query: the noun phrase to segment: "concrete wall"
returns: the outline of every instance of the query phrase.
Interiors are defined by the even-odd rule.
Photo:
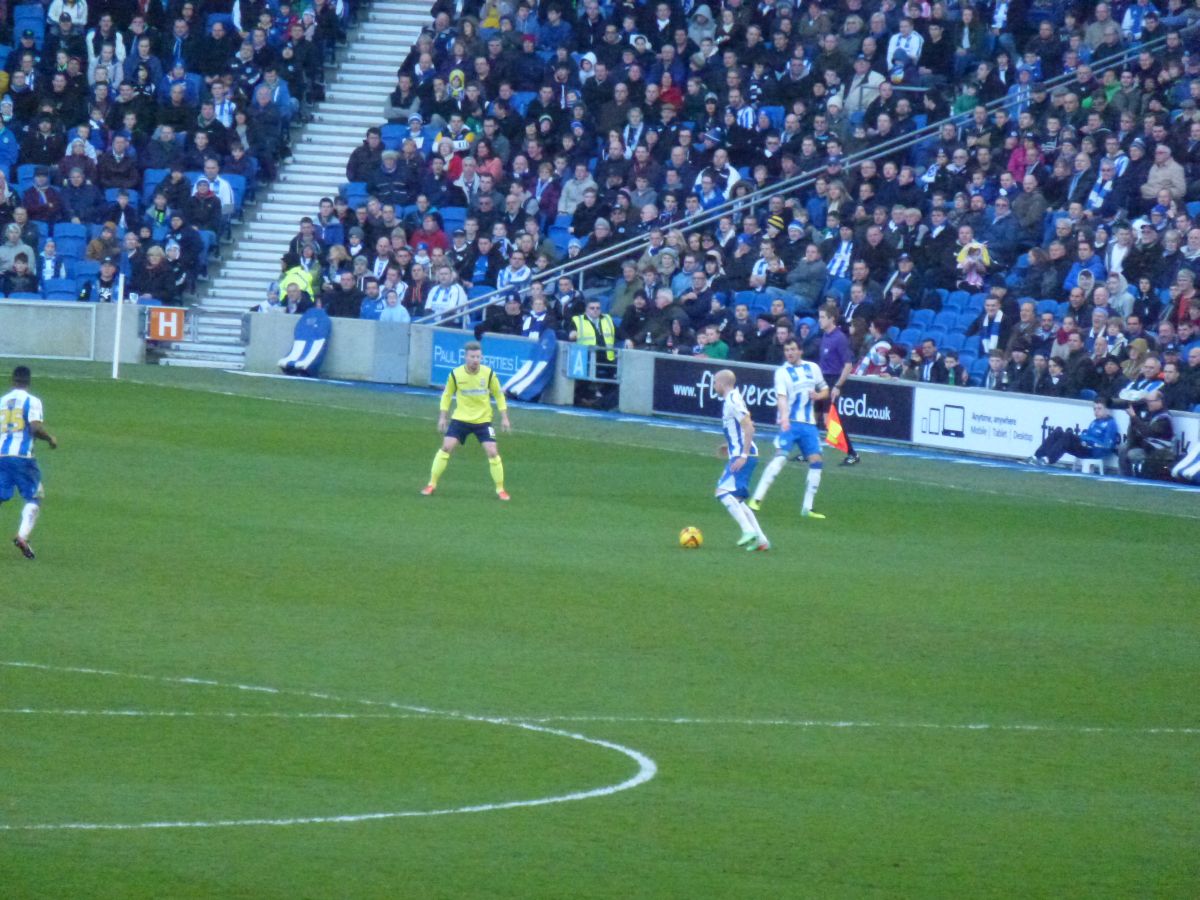
[[[651,415],[653,400],[653,383],[655,354],[642,351],[629,351],[621,353],[620,361],[619,410],[623,413],[634,415]]]
[[[403,324],[334,318],[328,352],[321,369],[321,376],[327,378],[401,384],[409,382],[409,324]],[[292,345],[297,317],[280,314],[249,314],[249,341],[246,354],[246,370],[268,374],[279,372],[278,361],[287,354]]]
[[[117,305],[73,302],[27,301],[0,300],[0,356],[31,358],[52,358],[106,361],[112,361],[117,312]],[[145,361],[145,342],[143,338],[145,308],[125,304],[122,310],[121,334],[121,362],[126,363],[141,363]]]

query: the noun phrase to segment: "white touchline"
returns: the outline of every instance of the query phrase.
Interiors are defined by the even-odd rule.
[[[52,672],[82,674],[149,681],[160,683],[193,685],[322,700],[331,702],[393,709],[418,716],[436,717],[516,728],[531,732],[566,738],[619,753],[637,764],[637,772],[620,783],[545,797],[429,810],[412,810],[303,817],[184,821],[157,821],[126,823],[71,822],[16,825],[0,824],[0,832],[17,831],[116,831],[179,828],[205,828],[343,823],[474,813],[550,805],[608,796],[640,786],[657,776],[657,765],[651,758],[637,750],[617,743],[543,725],[509,719],[438,710],[392,702],[340,697],[324,692],[293,690],[188,677],[165,677],[93,668],[58,666],[18,661],[0,661],[0,666]]]

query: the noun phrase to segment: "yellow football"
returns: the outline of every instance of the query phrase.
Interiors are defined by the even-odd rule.
[[[695,549],[701,547],[703,542],[703,536],[700,530],[693,526],[687,526],[681,530],[679,537],[680,546],[686,549]]]

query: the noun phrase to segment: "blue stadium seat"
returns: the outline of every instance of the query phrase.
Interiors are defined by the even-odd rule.
[[[1039,316],[1048,313],[1057,315],[1058,301],[1051,299],[1044,299],[1037,301],[1036,310]]]
[[[975,321],[978,317],[978,313],[964,312],[959,314],[954,326],[955,330],[965,333]]]
[[[947,334],[945,329],[937,326],[932,326],[924,330],[921,340],[932,340],[940,347]]]
[[[969,371],[971,366],[977,358],[977,354],[968,350],[963,349],[959,351],[959,363]]]
[[[456,229],[462,227],[467,216],[468,210],[462,207],[446,207],[439,210],[443,221],[443,227],[447,234],[451,234]]]
[[[556,217],[552,225],[563,228],[569,228],[572,222],[572,215],[559,213]]]
[[[548,231],[548,235],[560,252],[566,254],[571,237],[571,235],[568,228],[552,225]]]
[[[97,260],[79,259],[75,265],[75,272],[77,281],[95,278],[99,274],[100,264]]]
[[[87,226],[68,222],[59,222],[54,226],[53,234],[56,240],[66,237],[73,237],[86,240],[88,237],[88,231]]]
[[[987,297],[987,293],[975,293],[970,296],[966,308],[976,314],[980,313],[983,309]]]
[[[911,349],[921,338],[921,328],[917,327],[910,327],[899,333],[898,341],[907,348]]]
[[[206,33],[210,31],[215,22],[220,21],[225,27],[227,34],[233,30],[234,24],[232,15],[225,13],[210,13],[206,19]]]
[[[1069,303],[1066,301],[1062,301],[1057,304],[1056,318],[1060,320],[1069,313],[1070,307]]]
[[[496,290],[494,286],[483,284],[475,285],[468,291],[468,298],[471,300],[478,298],[493,292]]]
[[[69,298],[73,300],[76,289],[76,283],[74,279],[68,278],[60,279],[48,279],[43,283],[42,288],[43,294],[48,295],[54,293],[66,293],[72,296]]]
[[[64,236],[60,237],[56,236],[55,241],[57,247],[58,255],[66,257],[82,257],[85,253],[87,241],[85,237]]]
[[[170,173],[170,169],[146,169],[143,176],[142,196],[152,198],[158,185],[168,178]]]
[[[943,351],[951,350],[958,351],[962,349],[965,339],[961,333],[950,333],[945,336],[940,346]]]
[[[932,325],[935,319],[935,314],[933,310],[929,309],[921,309],[913,312],[910,317],[909,323],[912,328],[924,329]]]
[[[44,299],[40,293],[18,292],[9,295],[8,299],[14,300],[33,301],[39,301]]]
[[[395,124],[386,124],[381,127],[381,139],[386,149],[398,151],[405,136],[409,133],[409,129],[407,125]]]
[[[761,295],[753,291],[737,291],[734,297],[734,302],[735,306],[743,303],[750,307],[752,312]]]
[[[140,209],[140,192],[135,189],[127,189],[130,201],[130,205],[136,209]],[[117,199],[120,188],[110,188],[105,191],[106,202],[115,203]]]
[[[1186,209],[1189,216],[1195,218],[1200,215],[1200,201],[1191,201],[1186,204]]]
[[[783,129],[786,112],[784,106],[762,106],[759,111],[766,113],[770,117],[772,128],[779,129]]]
[[[886,332],[886,337],[889,342],[895,343],[898,339],[900,335],[900,329],[896,326],[890,326]]]
[[[972,383],[978,384],[986,374],[988,370],[988,360],[986,357],[977,359],[973,362],[969,370],[972,381]]]
[[[946,302],[955,308],[961,311],[967,309],[970,299],[970,295],[964,291],[953,291],[946,297]]]
[[[938,297],[938,305],[942,311],[948,310],[961,311],[965,306],[956,295],[953,295],[945,289],[939,288],[930,292]]]
[[[511,103],[517,112],[523,117],[528,106],[536,96],[536,92],[514,92]]]
[[[932,324],[939,326],[949,331],[953,330],[957,323],[959,314],[952,310],[946,310],[937,314],[934,318]]]

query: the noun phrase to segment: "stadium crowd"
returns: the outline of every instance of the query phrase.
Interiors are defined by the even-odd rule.
[[[397,320],[452,312],[476,297],[494,295],[484,314],[451,318],[481,333],[544,334],[590,343],[778,363],[783,340],[795,333],[811,359],[819,346],[818,307],[835,304],[862,374],[1124,403],[1130,392],[1160,382],[1170,409],[1200,404],[1200,42],[1199,9],[1180,0],[1079,4],[1034,0],[983,3],[855,0],[795,5],[785,0],[625,4],[437,0],[432,23],[401,63],[382,126],[370,129],[347,163],[345,188],[304,220],[262,308],[296,310],[318,302],[334,315]],[[578,277],[553,277],[556,264],[596,257]],[[705,228],[689,221],[712,208],[724,212]],[[600,316],[586,314],[589,298],[601,300]]]
[[[10,297],[110,301],[122,275],[126,291],[149,301],[180,303],[206,273],[208,260],[259,180],[273,177],[277,162],[288,154],[289,123],[304,115],[304,105],[323,96],[323,66],[352,12],[350,3],[315,0],[310,4],[251,0],[53,0],[3,6],[0,10],[0,159],[0,293]]]

